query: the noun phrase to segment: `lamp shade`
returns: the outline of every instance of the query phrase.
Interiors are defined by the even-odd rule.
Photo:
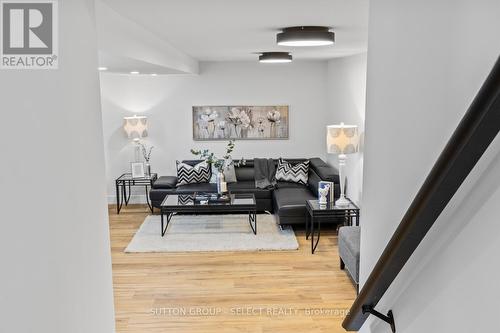
[[[328,153],[335,154],[350,154],[358,152],[359,146],[359,142],[358,129],[356,125],[346,125],[342,123],[338,125],[331,125],[327,126],[327,149]]]
[[[148,136],[148,124],[146,116],[135,116],[131,117],[124,117],[124,123],[123,128],[127,135],[128,139],[139,139]]]

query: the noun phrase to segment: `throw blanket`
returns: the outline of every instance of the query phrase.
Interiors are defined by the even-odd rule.
[[[275,163],[272,159],[266,159],[254,158],[255,183],[255,187],[263,189],[272,188],[276,185],[275,172],[276,172]]]

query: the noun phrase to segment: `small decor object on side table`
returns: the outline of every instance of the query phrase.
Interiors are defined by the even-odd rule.
[[[319,195],[319,202],[320,208],[326,208],[327,200],[327,195],[329,194],[330,190],[330,186],[328,185],[325,186],[318,189]]]
[[[141,162],[132,162],[131,165],[131,172],[132,178],[143,178],[145,177],[144,164]]]
[[[234,140],[230,140],[226,147],[226,153],[222,159],[216,157],[214,153],[210,152],[208,149],[202,150],[197,150],[191,149],[191,153],[197,156],[199,156],[209,164],[214,166],[218,172],[216,179],[217,179],[217,193],[222,194],[227,193],[227,184],[225,175],[223,170],[236,166],[244,165],[247,163],[243,157],[239,162],[235,163],[232,159],[230,154],[233,152],[235,145]]]
[[[150,146],[149,148],[145,145],[141,143],[138,144],[140,144],[144,160],[145,160],[145,171],[148,176],[152,175],[151,174],[151,168],[150,161],[152,149],[154,148],[154,146]]]
[[[333,202],[334,200],[334,183],[329,181],[322,181],[318,182],[318,198],[319,200],[320,196],[319,190],[326,187],[329,187],[329,192],[327,192],[326,197],[326,202]]]

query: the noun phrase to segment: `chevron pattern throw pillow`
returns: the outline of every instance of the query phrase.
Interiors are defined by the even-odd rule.
[[[177,186],[196,183],[204,183],[209,181],[211,176],[211,172],[210,167],[205,161],[203,161],[193,166],[177,161],[176,160],[177,172],[177,177],[178,179]]]
[[[293,182],[301,184],[306,185],[308,180],[309,160],[294,165],[280,158],[278,164],[275,177],[277,181]]]

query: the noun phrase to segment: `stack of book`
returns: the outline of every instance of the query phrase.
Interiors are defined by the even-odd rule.
[[[195,202],[200,203],[200,202],[217,203],[225,203],[230,202],[230,196],[227,194],[222,195],[215,193],[206,193],[200,192],[195,194]]]

